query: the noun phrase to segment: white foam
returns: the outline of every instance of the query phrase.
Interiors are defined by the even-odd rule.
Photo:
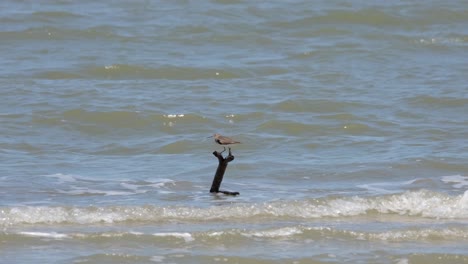
[[[398,193],[401,191],[401,187],[413,184],[418,181],[422,179],[420,178],[416,178],[416,179],[405,181],[380,182],[357,185],[357,187],[368,190],[369,191],[376,194],[389,194]]]
[[[68,238],[69,236],[65,234],[62,234],[54,232],[19,232],[20,236],[21,235],[32,237],[50,238],[57,239],[61,239]]]
[[[152,187],[153,188],[160,188],[164,187],[169,184],[173,184],[176,183],[172,180],[168,179],[160,179],[156,181],[153,181],[145,182],[145,184],[140,184],[132,182],[123,182],[119,184],[124,188],[131,190],[137,193],[145,193],[148,191],[146,190],[139,190],[142,188]]]
[[[63,183],[76,182],[76,176],[68,174],[56,173],[57,174],[45,175],[45,177],[56,178],[58,179],[59,183]]]
[[[460,232],[460,230],[455,230],[445,229],[443,230],[425,229],[422,230],[409,230],[391,231],[380,233],[372,233],[367,235],[369,239],[373,239],[387,241],[396,241],[394,242],[403,241],[413,240],[415,241],[431,239],[444,239],[448,238],[457,239],[463,239],[463,240],[468,238],[468,232]]]
[[[165,233],[156,233],[152,234],[155,236],[162,237],[171,237],[180,238],[184,240],[186,242],[190,242],[194,240],[194,239],[190,233],[182,232],[169,232]]]
[[[395,214],[416,217],[450,219],[468,219],[468,190],[463,194],[456,196],[424,190],[368,197],[358,197],[327,198],[296,201],[280,201],[261,203],[234,204],[223,206],[199,207],[177,206],[168,207],[148,206],[114,206],[92,207],[58,207],[38,206],[0,207],[0,226],[9,226],[19,224],[28,224],[43,223],[48,224],[63,223],[82,224],[105,223],[112,223],[129,221],[148,222],[174,221],[213,221],[237,219],[248,220],[258,220],[258,218],[275,218],[279,217],[309,219],[325,217],[345,217],[362,215]]]
[[[184,117],[186,115],[182,114],[167,114],[169,115],[164,115],[165,117],[170,118]]]
[[[66,234],[53,232],[27,231],[19,232],[16,234],[31,237],[60,240],[65,239],[90,239],[101,238],[113,240],[117,238],[121,239],[129,236],[136,236],[138,240],[143,236],[153,236],[174,239],[180,239],[187,243],[195,241],[197,237],[215,237],[226,236],[229,238],[236,238],[240,236],[251,239],[276,239],[280,240],[285,239],[301,239],[313,237],[320,237],[324,238],[337,237],[344,239],[371,241],[400,242],[411,241],[464,241],[468,239],[468,230],[462,226],[458,227],[449,227],[439,228],[435,227],[427,228],[420,228],[412,227],[381,232],[371,232],[343,229],[327,226],[314,226],[310,227],[302,226],[293,226],[267,229],[263,230],[254,229],[250,230],[244,228],[240,229],[235,229],[189,233],[190,232],[174,232],[146,233],[130,231],[126,232],[80,233],[74,233]],[[305,234],[300,238],[295,236]]]
[[[155,188],[161,188],[167,186],[169,184],[173,184],[174,186],[175,182],[176,181],[164,179],[159,182],[152,182],[154,183],[147,185]]]
[[[454,188],[461,188],[468,187],[468,176],[456,175],[453,175],[449,176],[443,176],[441,179],[442,182],[452,184]]]
[[[28,206],[26,207],[15,207],[8,210],[4,210],[0,211],[0,225],[29,224],[45,223],[45,224],[68,223],[81,224],[104,223],[111,223],[124,221],[131,217],[123,212],[109,208],[96,208],[92,207],[88,208],[75,208],[57,207],[35,206]]]
[[[283,227],[283,228],[268,230],[251,232],[249,233],[243,233],[244,236],[251,237],[263,237],[270,238],[287,237],[303,233],[303,231],[296,227]]]
[[[118,65],[106,65],[103,67],[107,70],[119,69],[121,67]]]
[[[371,184],[362,184],[357,186],[357,187],[370,191],[374,193],[387,194],[393,193],[396,191],[390,191],[382,187],[383,185],[379,183],[373,183]]]
[[[122,183],[119,185],[124,188],[130,190],[135,194],[141,194],[146,193],[149,191],[147,190],[140,190],[145,186],[133,184],[127,183]]]
[[[134,192],[116,191],[112,190],[101,190],[93,189],[82,187],[72,187],[73,190],[67,191],[57,191],[63,194],[74,195],[95,195],[116,196],[124,196],[137,194]]]
[[[468,231],[464,228],[440,228],[442,229],[434,228],[423,228],[421,229],[417,228],[390,230],[383,232],[366,232],[350,230],[342,230],[327,226],[322,226],[318,227],[299,227],[298,229],[304,232],[311,231],[319,232],[321,236],[326,237],[339,235],[340,236],[348,236],[358,240],[373,240],[397,242],[406,241],[436,240],[464,240],[468,239]]]
[[[164,262],[165,258],[164,256],[152,256],[150,259],[150,261],[160,263]]]
[[[374,210],[380,213],[394,213],[402,215],[418,216],[437,218],[468,218],[467,204],[463,200],[463,196],[449,196],[437,193],[421,190],[423,191],[406,192],[399,194],[366,198],[356,197],[352,197],[349,199],[337,199],[330,202],[330,215],[355,215],[364,214],[369,211]]]

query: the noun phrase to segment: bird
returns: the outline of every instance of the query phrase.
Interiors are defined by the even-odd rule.
[[[215,133],[214,135],[209,137],[214,137],[215,142],[220,145],[228,145],[235,144],[239,144],[242,142],[236,141],[228,137],[220,135],[220,134]],[[224,149],[223,151],[225,151],[225,146]]]

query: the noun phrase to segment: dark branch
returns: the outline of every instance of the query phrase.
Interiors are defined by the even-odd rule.
[[[213,155],[218,158],[218,162],[219,162],[213,181],[210,191],[212,193],[222,193],[228,195],[239,195],[239,192],[220,191],[220,186],[224,176],[228,163],[234,160],[234,157],[231,152],[231,150],[229,147],[229,153],[227,157],[226,155],[226,158],[222,156],[222,152],[213,151]]]

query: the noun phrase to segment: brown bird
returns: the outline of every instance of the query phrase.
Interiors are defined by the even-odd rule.
[[[236,141],[228,137],[224,136],[221,135],[216,133],[212,136],[209,137],[214,137],[216,143],[218,143],[220,145],[228,145],[235,144],[239,144],[242,142]],[[225,146],[224,149],[223,151],[225,151]]]

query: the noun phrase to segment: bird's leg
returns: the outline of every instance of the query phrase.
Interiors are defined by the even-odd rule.
[[[223,146],[223,151],[220,152],[221,155],[224,151],[225,153],[226,148],[224,147]]]
[[[229,152],[229,156],[232,156],[231,152],[231,148],[229,146],[228,148]]]

